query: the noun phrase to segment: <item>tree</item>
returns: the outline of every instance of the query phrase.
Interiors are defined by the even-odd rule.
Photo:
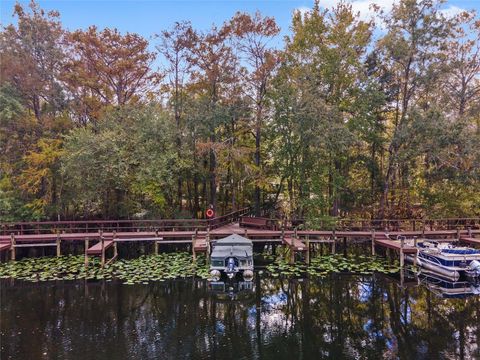
[[[472,116],[469,106],[477,103],[480,97],[480,80],[477,78],[480,73],[480,21],[476,19],[476,13],[472,13],[462,12],[458,17],[458,23],[455,27],[453,37],[442,50],[444,57],[448,63],[442,83],[448,90],[443,92],[445,103],[456,109],[459,117]]]
[[[53,213],[59,215],[62,189],[61,183],[62,179],[59,175],[60,162],[59,160],[63,152],[62,147],[62,141],[57,139],[49,139],[43,138],[38,141],[36,150],[31,150],[25,155],[23,160],[25,165],[20,175],[16,180],[21,190],[32,196],[27,206],[31,208],[36,218],[43,218],[48,216]]]
[[[190,28],[189,34],[189,48],[190,52],[189,61],[192,67],[191,76],[196,88],[207,100],[207,104],[208,114],[204,120],[208,128],[209,139],[206,144],[209,148],[209,203],[215,207],[217,202],[217,163],[214,145],[216,142],[216,128],[225,121],[224,113],[223,109],[219,107],[219,103],[226,88],[236,80],[235,73],[237,60],[228,42],[230,34],[230,29],[227,25],[220,28],[213,26],[208,33],[199,33]]]
[[[391,84],[395,93],[395,100],[391,103],[392,108],[391,133],[388,148],[388,157],[379,212],[381,219],[385,216],[388,205],[388,197],[395,184],[395,173],[407,183],[408,177],[409,158],[402,158],[402,154],[408,154],[408,148],[405,146],[411,136],[415,136],[411,124],[413,117],[413,109],[416,105],[416,96],[422,91],[426,91],[438,78],[441,68],[440,64],[442,60],[441,51],[446,44],[445,42],[451,32],[451,24],[440,12],[439,3],[431,0],[403,0],[393,6],[391,13],[384,15],[383,19],[386,25],[387,33],[376,45],[383,57],[382,60],[393,78]]]
[[[119,106],[140,101],[152,90],[159,80],[159,74],[152,71],[151,67],[156,55],[148,50],[148,42],[139,35],[130,33],[123,35],[116,29],[105,29],[99,32],[95,26],[91,26],[85,31],[78,30],[70,33],[68,37],[71,48],[69,60],[65,68],[66,72],[64,77],[72,94],[92,105],[89,114],[93,118],[98,117],[99,106]]]
[[[174,118],[176,129],[176,142],[178,157],[181,160],[182,144],[182,135],[185,125],[183,119],[185,96],[185,84],[189,76],[188,72],[191,65],[188,61],[189,51],[189,32],[192,26],[186,22],[176,22],[173,29],[163,31],[160,36],[161,40],[161,44],[157,46],[157,51],[162,54],[166,61],[166,73],[168,80],[168,90],[170,97],[170,103],[173,108]],[[186,172],[181,170],[177,175],[177,198],[179,211],[182,211],[182,183]]]
[[[177,160],[173,133],[170,128],[166,115],[158,106],[153,104],[147,107],[139,106],[122,107],[111,112],[95,127],[91,124],[87,127],[75,129],[66,137],[64,154],[62,158],[62,173],[65,178],[65,188],[69,195],[68,204],[68,211],[86,218],[101,216],[105,218],[130,218],[140,214],[151,216],[171,216],[173,211],[173,195],[174,181],[170,175],[174,171]]]
[[[273,38],[277,36],[280,30],[273,17],[262,17],[260,13],[256,12],[254,16],[243,13],[237,13],[230,22],[235,42],[236,48],[240,51],[242,59],[245,64],[245,75],[242,79],[245,85],[244,90],[247,96],[249,96],[254,105],[254,109],[252,109],[254,121],[255,153],[254,157],[258,173],[256,181],[254,197],[254,212],[258,217],[260,214],[260,206],[261,200],[259,184],[263,177],[261,170],[261,134],[265,119],[266,102],[268,93],[270,87],[269,83],[275,69],[279,62],[279,53],[269,45]]]
[[[0,34],[0,74],[1,84],[10,83],[23,98],[23,104],[32,111],[38,121],[43,122],[45,113],[55,115],[65,107],[63,92],[59,78],[65,56],[64,50],[62,46],[63,42],[64,32],[60,24],[58,12],[54,11],[46,13],[32,0],[29,5],[29,11],[25,10],[19,3],[15,4],[14,13],[18,20],[17,26],[9,24]]]
[[[293,212],[302,214],[305,208],[323,214],[326,206],[331,216],[338,216],[342,205],[348,198],[347,183],[349,164],[349,151],[356,142],[352,132],[353,122],[357,121],[358,104],[362,95],[361,86],[365,74],[363,61],[371,35],[371,24],[360,20],[349,5],[341,3],[332,10],[321,10],[318,4],[309,12],[303,16],[298,12],[294,15],[292,28],[293,34],[287,41],[283,64],[279,72],[278,83],[281,98],[277,100],[276,115],[282,126],[276,128],[285,132],[278,144],[281,148],[290,143],[293,147],[284,147],[280,153],[287,151],[289,157],[294,156],[287,161],[290,169],[288,176],[282,176],[287,182],[289,202],[298,206]],[[319,199],[315,207],[312,203],[313,199]],[[322,193],[327,190],[327,201]]]

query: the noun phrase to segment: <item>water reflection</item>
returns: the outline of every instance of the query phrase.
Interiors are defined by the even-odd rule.
[[[372,359],[399,358],[403,359],[480,358],[480,328],[479,323],[480,295],[460,299],[444,298],[437,295],[424,286],[401,287],[393,281],[379,276],[333,276],[324,280],[292,279],[268,279],[257,274],[250,285],[251,289],[239,287],[232,290],[228,285],[222,290],[206,282],[191,279],[129,286],[114,282],[95,283],[67,282],[36,284],[13,282],[1,282],[1,359],[288,359]]]
[[[441,277],[440,277],[433,273],[428,273],[424,272],[419,281],[431,291],[437,295],[446,298],[464,298],[476,295],[480,295],[480,283],[479,279],[461,279],[458,281],[450,281]]]
[[[210,289],[212,294],[219,300],[240,301],[246,301],[251,300],[254,296],[254,283],[251,281],[239,281],[230,279],[226,281],[211,281],[207,283]]]

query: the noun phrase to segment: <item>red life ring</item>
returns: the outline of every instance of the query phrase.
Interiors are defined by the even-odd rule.
[[[206,215],[208,218],[212,218],[214,215],[214,211],[211,209],[207,209],[206,211]]]

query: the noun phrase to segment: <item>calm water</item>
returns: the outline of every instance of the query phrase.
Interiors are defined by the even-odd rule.
[[[250,290],[223,292],[221,284],[212,289],[208,282],[189,279],[130,286],[114,282],[94,283],[74,282],[40,283],[36,284],[6,281],[1,283],[1,359],[63,359],[320,359],[324,358],[343,359],[480,359],[480,295],[474,295],[459,299],[445,299],[424,285],[401,289],[395,282],[379,276],[369,277],[337,275],[321,280],[285,280],[265,278],[257,274]]]

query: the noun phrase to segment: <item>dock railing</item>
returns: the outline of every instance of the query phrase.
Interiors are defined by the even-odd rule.
[[[101,220],[67,221],[10,222],[0,223],[0,235],[21,234],[83,233],[103,231],[108,232],[171,231],[204,231],[217,228],[237,221],[243,216],[250,214],[251,209],[246,207],[212,219],[167,219],[145,220]],[[316,229],[321,230],[329,230],[358,231],[420,231],[480,229],[480,218],[475,216],[470,218],[411,219],[327,219],[322,227],[322,221],[317,222]],[[287,220],[283,219],[271,219],[280,228],[284,227],[287,231],[296,228],[306,228],[304,219]]]
[[[0,223],[0,235],[19,234],[40,234],[63,233],[86,233],[102,231],[105,232],[128,232],[151,231],[195,231],[193,230],[205,231],[209,228],[214,229],[238,220],[240,216],[250,213],[250,208],[246,207],[229,213],[222,216],[210,219],[167,219],[145,220],[95,220],[73,221],[50,221],[12,222]]]
[[[6,235],[11,233],[20,234],[37,234],[60,233],[85,233],[102,231],[107,232],[114,232],[159,231],[191,231],[196,229],[205,230],[208,228],[208,220],[204,219],[162,219],[158,220],[96,220],[74,221],[50,221],[28,222],[2,223],[0,226],[2,235]]]
[[[244,216],[250,213],[251,209],[248,207],[246,207],[229,213],[222,216],[210,219],[208,222],[210,229],[215,229],[228,224],[235,222],[239,220],[241,216]]]
[[[348,231],[414,231],[457,230],[480,229],[480,217],[471,217],[469,218],[449,218],[427,219],[355,219],[341,218],[317,219],[314,221],[316,230],[330,230],[334,229]],[[285,220],[283,224],[287,224],[286,228],[291,229],[299,227],[308,228],[308,223],[306,219],[296,218],[297,219]]]

